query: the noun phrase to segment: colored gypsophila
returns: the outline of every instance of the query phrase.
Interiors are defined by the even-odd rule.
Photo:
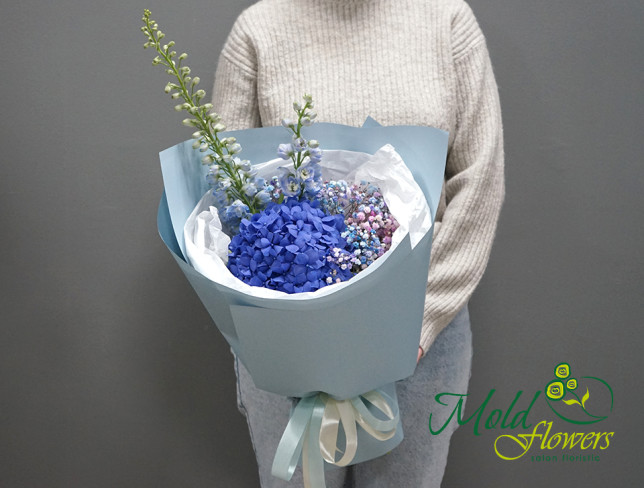
[[[342,215],[329,215],[319,208],[318,201],[299,200],[290,197],[283,203],[272,203],[262,212],[242,221],[240,225],[239,233],[233,237],[229,246],[229,253],[228,267],[234,276],[252,286],[260,286],[289,293],[314,291],[332,283],[348,280],[353,274],[345,267],[341,267],[334,260],[327,260],[333,249],[346,249],[347,243],[341,235],[345,227]]]
[[[220,138],[219,134],[226,129],[218,114],[211,112],[213,106],[209,103],[201,104],[206,95],[206,91],[196,88],[200,81],[199,77],[192,77],[190,68],[182,65],[187,56],[186,52],[179,55],[173,50],[174,40],[161,46],[161,40],[166,36],[159,28],[157,22],[150,19],[151,12],[146,9],[142,18],[144,24],[141,29],[148,39],[143,48],[153,47],[159,53],[153,60],[153,64],[164,66],[168,74],[177,80],[166,84],[165,92],[171,95],[172,100],[183,101],[175,106],[176,111],[186,111],[191,116],[183,120],[183,124],[197,129],[192,136],[195,140],[193,148],[205,153],[202,159],[203,163],[211,166],[207,179],[213,186],[222,221],[230,230],[234,231],[243,217],[260,211],[271,200],[264,181],[255,177],[249,162],[240,160],[236,155],[241,151],[241,147],[233,137]]]
[[[370,265],[390,248],[393,234],[399,225],[395,218],[391,215],[378,186],[364,182],[350,185],[343,181],[331,181],[326,183],[316,197],[320,202],[321,206],[328,214],[340,214],[344,216],[346,227],[342,234],[350,250],[342,249],[334,249],[328,259],[334,262],[342,269],[349,269],[354,273],[358,273]]]

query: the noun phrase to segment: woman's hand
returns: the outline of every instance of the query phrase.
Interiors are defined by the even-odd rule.
[[[424,352],[421,346],[419,346],[418,350],[417,363],[419,362],[424,353]]]

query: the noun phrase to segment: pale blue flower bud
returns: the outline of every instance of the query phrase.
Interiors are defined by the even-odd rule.
[[[216,165],[212,165],[209,167],[209,171],[206,175],[206,181],[207,181],[209,185],[213,186],[218,183],[218,177],[219,167]]]
[[[271,196],[269,192],[265,190],[263,190],[259,192],[255,195],[256,202],[257,200],[261,206],[264,206],[268,204],[271,200]]]
[[[257,192],[257,190],[256,186],[252,183],[251,182],[247,182],[242,186],[242,190],[246,196],[250,197],[254,196]]]
[[[308,154],[311,161],[315,163],[319,162],[322,158],[322,150],[317,147],[313,148],[308,149]]]
[[[293,140],[292,146],[295,151],[299,152],[305,149],[307,145],[307,141],[304,139],[300,137],[294,137]]]
[[[322,186],[321,182],[315,180],[311,178],[304,181],[304,190],[306,195],[310,197],[314,197],[320,190]]]
[[[280,158],[286,160],[290,159],[294,154],[294,152],[293,148],[291,144],[279,144],[277,153]]]
[[[303,180],[313,179],[313,180],[321,182],[322,176],[322,169],[320,165],[316,162],[311,161],[302,165],[298,170],[298,177]]]

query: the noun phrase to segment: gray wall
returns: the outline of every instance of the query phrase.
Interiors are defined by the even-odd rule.
[[[142,7],[149,7],[165,29],[190,55],[190,65],[210,87],[218,53],[236,15],[252,1],[190,1],[181,6],[167,0],[151,0],[139,5],[124,1],[93,2],[24,0],[0,6],[2,165],[0,169],[0,288],[0,487],[257,487],[245,422],[235,409],[233,372],[227,347],[156,234],[155,213],[162,186],[156,152],[189,137],[162,91],[165,76],[150,65],[151,53],[143,50],[139,22]],[[455,434],[444,486],[634,486],[643,475],[638,442],[642,433],[641,404],[642,282],[643,139],[642,82],[642,1],[470,1],[487,36],[502,97],[507,146],[507,198],[489,268],[471,303],[475,348],[468,414],[495,388],[497,406],[505,408],[518,389],[531,394],[550,380],[553,365],[565,359],[581,374],[600,376],[612,385],[616,402],[612,415],[596,429],[616,433],[599,463],[541,464],[527,460],[501,461],[491,447],[498,430],[474,436],[470,424]],[[535,407],[534,418],[552,416],[541,403]],[[572,429],[559,421],[559,430]]]

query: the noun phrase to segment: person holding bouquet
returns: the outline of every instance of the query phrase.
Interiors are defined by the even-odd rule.
[[[438,392],[466,392],[471,368],[471,332],[467,304],[486,267],[504,194],[504,162],[502,125],[498,91],[484,37],[469,6],[462,0],[262,0],[245,10],[236,21],[218,60],[212,104],[231,130],[277,125],[301,93],[314,93],[318,120],[360,127],[368,115],[383,125],[426,125],[449,131],[449,147],[443,190],[436,217],[417,370],[412,377],[398,383],[398,396],[405,437],[402,443],[387,455],[349,467],[329,470],[326,475],[327,487],[439,487],[445,470],[450,437],[457,423],[433,437],[427,427],[429,408]],[[242,364],[235,360],[239,409],[246,416],[257,460],[262,488],[302,486],[300,469],[289,483],[270,475],[274,452],[289,418],[291,400],[256,388]]]

